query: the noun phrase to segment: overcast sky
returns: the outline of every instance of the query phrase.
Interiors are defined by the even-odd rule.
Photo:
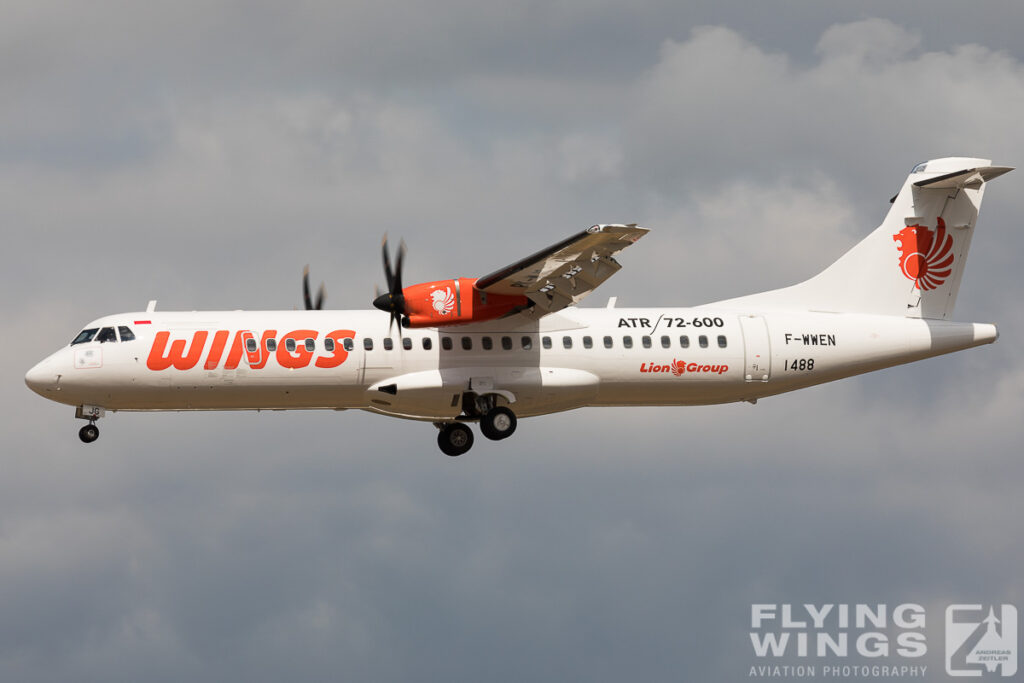
[[[0,367],[5,444],[0,459],[0,677],[2,681],[741,680],[755,661],[748,637],[751,603],[914,602],[929,606],[929,670],[942,672],[942,609],[951,602],[1024,603],[1024,546],[1019,542],[1024,361],[1020,358],[1023,171],[989,186],[955,318],[1000,324],[998,344],[750,404],[684,409],[592,409],[522,421],[515,437],[451,460],[437,451],[433,427],[361,413],[117,414],[104,419],[97,444],[80,444],[72,408],[46,402],[23,386],[24,372],[94,318],[159,302],[160,309],[291,308],[300,305],[302,265],[327,284],[329,307],[368,308],[380,273],[378,243],[385,230],[408,241],[406,281],[482,275],[597,222],[637,222],[653,231],[621,257],[624,268],[585,305],[688,305],[780,286],[810,277],[878,225],[910,168],[923,159],[960,155],[1024,164],[1024,45],[1020,2],[844,3],[601,2],[505,3],[254,2],[10,2],[0,12],[0,208],[4,334]]]

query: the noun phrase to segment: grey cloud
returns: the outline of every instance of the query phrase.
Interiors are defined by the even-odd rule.
[[[694,164],[713,177],[826,172],[849,181],[880,175],[880,160],[895,158],[922,159],[961,154],[970,149],[983,156],[1013,155],[1019,149],[1005,133],[1011,128],[1010,115],[1024,99],[1019,61],[977,45],[962,45],[935,52],[915,50],[918,38],[903,28],[877,19],[829,29],[818,43],[818,62],[805,65],[796,63],[783,53],[764,51],[727,27],[700,28],[685,42],[666,41],[658,64],[650,70],[637,94],[638,110],[634,125],[628,128],[626,159],[636,178],[665,192],[682,185]],[[720,135],[728,137],[729,145],[718,144]]]

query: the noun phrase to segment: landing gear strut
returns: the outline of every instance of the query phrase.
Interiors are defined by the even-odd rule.
[[[438,442],[439,447],[445,454],[453,457],[461,455],[466,452],[472,447],[474,439],[473,434],[467,425],[460,423],[445,423],[439,427]]]

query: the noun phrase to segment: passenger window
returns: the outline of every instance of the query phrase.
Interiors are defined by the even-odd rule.
[[[572,340],[572,338],[568,336],[564,336],[562,342],[563,340],[563,345],[565,349],[571,349],[573,345]]]
[[[717,338],[717,343],[720,348],[727,348],[727,338],[723,335],[719,335]]]
[[[503,336],[501,340],[502,349],[507,351],[512,349],[513,345],[511,337]]]
[[[542,337],[542,345],[544,349],[551,349],[552,345],[551,338],[547,336],[543,336],[545,337]]]
[[[122,342],[132,341],[135,340],[135,336],[130,328],[126,326],[119,326],[118,329],[119,335]]]
[[[604,336],[603,341],[604,347],[609,349],[613,348],[613,338],[610,336]]]
[[[633,347],[633,341],[631,336],[627,335],[623,337],[623,344],[624,348],[629,349]]]
[[[402,338],[402,345],[404,350],[411,350],[413,345],[412,338]]]
[[[662,348],[670,348],[671,344],[671,340],[669,336],[663,335],[661,338],[661,344]]]
[[[650,336],[642,336],[642,344],[644,348],[649,349],[652,345],[652,341]]]
[[[687,335],[681,335],[680,338],[680,344],[681,348],[689,348],[690,344],[689,339]]]
[[[331,352],[335,352],[335,340],[329,336],[324,339],[324,347],[326,351]]]
[[[71,343],[71,345],[85,343],[91,341],[98,331],[98,328],[90,328],[82,331],[75,337]]]
[[[523,336],[521,339],[521,345],[523,350],[528,350],[532,349],[532,338],[528,336]]]
[[[701,335],[698,337],[698,341],[701,348],[707,348],[708,346],[708,339],[706,335]]]
[[[385,337],[383,340],[383,346],[384,350],[388,351],[393,350],[394,345],[393,340],[389,337]]]
[[[285,340],[285,346],[286,350],[290,353],[294,353],[296,350],[296,342],[293,338],[289,338]],[[372,341],[369,343],[371,344],[370,348],[372,348]],[[254,347],[252,350],[253,351],[257,350]]]
[[[246,348],[247,352],[252,353],[256,353],[258,349],[258,345],[255,339],[251,337],[246,339]]]
[[[351,338],[343,338],[342,343],[344,350],[350,352],[354,350],[354,340]]]
[[[493,343],[491,337],[487,336],[484,336],[481,341],[484,350],[491,350],[493,347]]]
[[[422,348],[425,350],[431,350],[432,346],[432,340],[428,337],[424,337],[421,341]]]
[[[268,338],[265,343],[266,348],[268,352],[275,352],[277,347],[276,339]]]
[[[461,338],[461,345],[464,350],[472,350],[472,339],[466,335]]]
[[[373,350],[373,346],[374,346],[372,338],[364,338],[363,344],[364,350],[369,351]],[[288,340],[289,342],[292,340]]]
[[[315,351],[315,341],[311,338],[306,338],[304,342],[305,349],[307,352],[311,352]]]
[[[116,333],[112,327],[103,327],[97,336],[96,341],[101,343],[112,342],[117,342]]]
[[[452,338],[445,336],[441,338],[441,345],[444,350],[452,350],[453,346]]]
[[[582,340],[584,348],[589,349],[593,348],[593,339],[589,336],[584,336]]]

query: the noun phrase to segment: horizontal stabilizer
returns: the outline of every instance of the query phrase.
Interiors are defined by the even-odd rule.
[[[993,179],[1013,170],[1013,167],[987,166],[961,170],[915,182],[914,186],[919,188],[936,189],[958,189],[964,187],[978,186],[983,182]]]

